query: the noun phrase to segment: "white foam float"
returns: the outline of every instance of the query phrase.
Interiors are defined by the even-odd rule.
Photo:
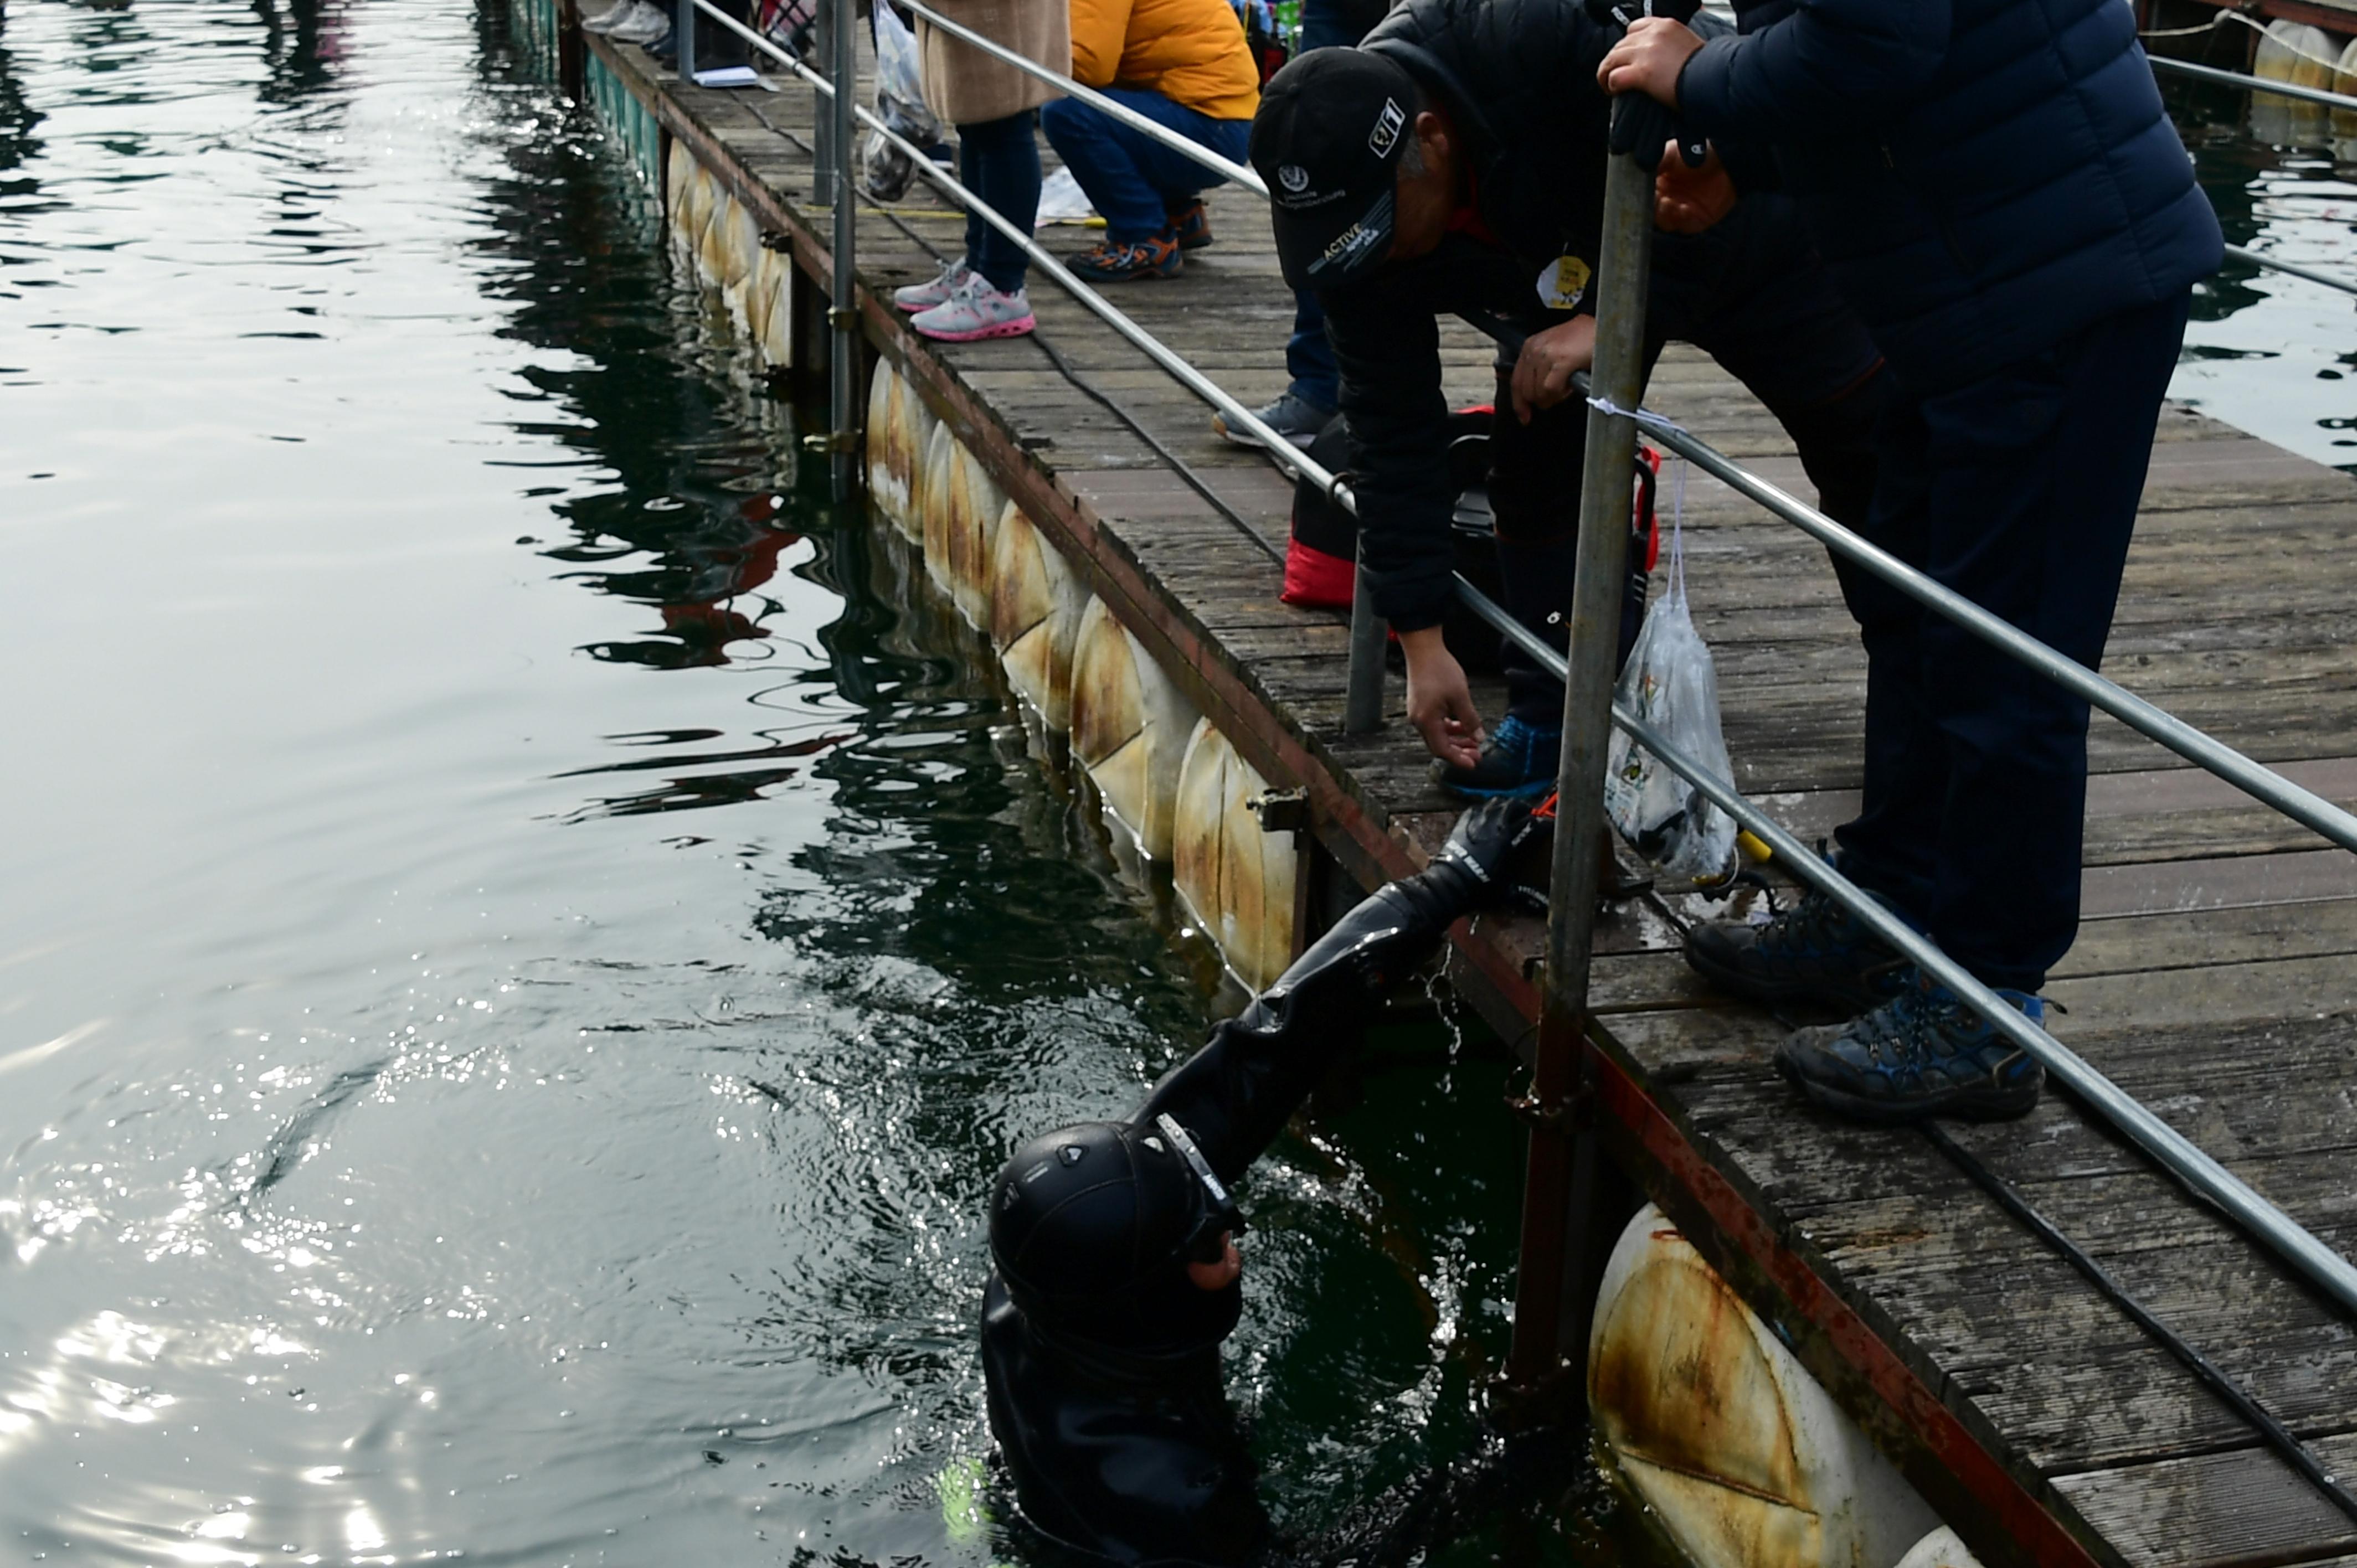
[[[1111,614],[1102,599],[1092,598],[1083,612],[1075,642],[1071,705],[1071,747],[1114,814],[1149,858],[1168,860],[1171,853],[1180,765],[1200,714],[1131,634]]]
[[[1950,1527],[1943,1525],[1916,1543],[1900,1560],[1896,1568],[1982,1568],[1980,1562]]]
[[[888,517],[892,512],[890,461],[890,413],[898,374],[889,360],[878,357],[872,369],[865,417],[864,468],[866,491],[877,508]]]
[[[1250,991],[1259,992],[1278,978],[1293,956],[1294,896],[1297,854],[1292,832],[1265,832],[1252,803],[1267,792],[1267,783],[1208,718],[1198,722],[1181,761],[1173,823],[1172,872],[1175,887],[1198,924],[1214,940],[1228,966]]]
[[[2279,19],[2268,25],[2255,51],[2252,73],[2259,79],[2314,87],[2325,86],[2334,76],[2333,61],[2341,55],[2327,34],[2312,26]],[[2254,92],[2251,102],[2252,133],[2255,138],[2278,145],[2314,144],[2324,137],[2327,122],[2323,106]]]
[[[896,383],[891,451],[897,505],[890,514],[905,537],[915,542],[922,543],[923,495],[930,452],[939,424],[910,378],[902,375]]]
[[[733,214],[739,204],[720,182],[715,179],[710,217],[702,233],[698,252],[698,264],[705,282],[716,287],[726,287],[729,270],[728,250]]]
[[[781,362],[771,350],[772,315],[782,296],[783,255],[765,246],[759,248],[744,293],[748,334],[765,362]]]
[[[1012,499],[1005,504],[994,538],[990,578],[991,613],[989,629],[1010,682],[1052,733],[1064,734],[1071,726],[1073,661],[1079,625],[1091,596],[1084,582]]]
[[[674,140],[670,145],[665,168],[666,220],[675,232],[683,224],[685,206],[696,166],[685,143]]]
[[[710,174],[703,166],[690,159],[688,175],[683,183],[678,208],[678,219],[673,231],[673,241],[681,252],[692,264],[696,263],[712,214],[714,191]]]
[[[992,625],[991,576],[996,533],[1007,499],[979,459],[961,443],[954,447],[946,511],[947,574],[952,598],[963,618],[977,628],[988,632]]]
[[[759,292],[759,323],[756,336],[768,363],[780,366],[791,365],[793,358],[793,330],[791,288],[794,263],[789,252],[765,248],[762,252],[764,271],[757,275],[756,288]]]
[[[912,488],[913,521],[923,553],[927,576],[942,593],[950,595],[948,532],[952,482],[959,452],[958,444],[945,423],[933,422],[920,471],[921,480]]]
[[[2331,91],[2347,96],[2357,96],[2357,38],[2352,38],[2339,54],[2337,66],[2330,84]],[[2336,109],[2330,112],[2330,124],[2336,135],[2343,137],[2357,137],[2357,112]]]
[[[1609,1260],[1597,1305],[1587,1368],[1588,1397],[1596,1426],[1628,1477],[1696,1568],[1893,1568],[1907,1551],[1941,1521],[1768,1327],[1727,1286],[1654,1206],[1649,1205],[1629,1224]]]
[[[748,294],[761,256],[767,253],[760,244],[760,224],[750,206],[733,198],[727,202],[721,226],[720,252],[723,268],[719,282],[728,294],[737,317],[749,328],[751,316]]]

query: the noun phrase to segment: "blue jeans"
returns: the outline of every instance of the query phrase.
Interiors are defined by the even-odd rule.
[[[1332,410],[1339,404],[1339,371],[1333,351],[1325,336],[1323,312],[1313,292],[1297,293],[1297,316],[1286,352],[1291,394],[1318,409]],[[1352,47],[1361,42],[1354,24],[1337,15],[1333,5],[1316,0],[1304,0],[1297,53],[1326,48]]]
[[[1028,233],[1034,228],[1042,184],[1041,166],[1029,110],[999,120],[958,124],[960,180],[1001,215]],[[1024,286],[1028,261],[1019,247],[975,214],[968,213],[965,240],[965,261],[995,288],[1010,294]]]
[[[1041,107],[1040,120],[1049,140],[1106,222],[1109,238],[1116,242],[1143,241],[1167,229],[1168,214],[1190,205],[1203,189],[1221,182],[1222,176],[1073,99],[1057,99]],[[1246,156],[1251,121],[1213,119],[1149,90],[1112,88],[1104,95],[1234,162]]]

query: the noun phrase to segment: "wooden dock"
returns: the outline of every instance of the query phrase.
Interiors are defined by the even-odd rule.
[[[1987,1562],[2153,1565],[2357,1564],[2357,1527],[2260,1444],[2255,1434],[1917,1133],[1856,1130],[1803,1109],[1768,1066],[1783,1024],[1706,992],[1677,956],[1681,929],[1706,908],[1650,897],[1618,908],[1600,932],[1594,1043],[1607,1146]],[[921,185],[904,209],[859,214],[860,321],[874,352],[890,360],[1263,776],[1306,794],[1320,875],[1361,887],[1414,870],[1456,810],[1432,789],[1394,678],[1381,733],[1344,736],[1342,618],[1280,605],[1278,568],[1154,450],[1172,453],[1271,543],[1284,541],[1292,487],[1260,456],[1216,439],[1205,407],[1053,285],[1034,276],[1039,337],[950,347],[913,336],[888,295],[958,250],[963,225]],[[2357,1252],[2357,861],[2099,716],[2094,729],[2083,935],[2050,983],[2058,1035],[2333,1247]],[[2336,800],[2357,801],[2357,483],[2179,408],[2166,414],[2106,669],[2125,684]],[[2357,1478],[2357,1327],[2059,1095],[2026,1122],[1954,1133],[2336,1467]],[[1852,808],[1857,783],[1864,660],[1822,550],[1696,475],[1687,486],[1688,553],[1697,619],[1717,654],[1737,782],[1804,835],[1824,834]],[[685,90],[636,50],[587,39],[571,58],[637,100],[749,208],[810,278],[828,275],[828,215],[810,206],[812,93]],[[1249,405],[1278,392],[1291,315],[1256,198],[1213,193],[1216,247],[1191,256],[1181,277],[1114,289],[1115,303]],[[1674,349],[1652,383],[1651,404],[1799,494],[1810,494],[1781,430],[1742,390],[1697,354]],[[1451,977],[1506,1036],[1522,1036],[1535,1009],[1531,923],[1487,918],[1458,937]],[[1487,401],[1491,345],[1467,328],[1445,334],[1453,392]],[[1078,249],[1079,231],[1048,231],[1050,249]]]

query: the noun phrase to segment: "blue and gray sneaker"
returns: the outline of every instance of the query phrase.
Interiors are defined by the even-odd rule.
[[[1918,971],[1910,971],[1905,986],[1886,1004],[1846,1024],[1796,1030],[1775,1056],[1778,1069],[1806,1098],[1855,1120],[1889,1125],[1943,1115],[1978,1121],[2018,1118],[2036,1106],[2045,1070],[1980,1014]],[[2039,996],[2002,990],[1996,993],[2041,1026],[2045,1011]]]
[[[1560,727],[1543,728],[1510,714],[1492,730],[1477,762],[1469,768],[1437,763],[1434,775],[1441,789],[1469,800],[1508,797],[1542,797],[1556,785],[1562,738]]]
[[[1719,988],[1746,998],[1770,1004],[1795,1002],[1823,1003],[1854,1015],[1879,1006],[1896,995],[1911,967],[1834,898],[1811,887],[1796,903],[1760,926],[1725,920],[1696,926],[1688,932],[1684,951],[1690,966]]]

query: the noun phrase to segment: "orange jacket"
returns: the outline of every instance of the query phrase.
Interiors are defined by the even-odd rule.
[[[1258,77],[1241,23],[1227,0],[1070,0],[1074,79],[1098,90],[1113,85],[1153,89],[1182,105],[1218,120],[1251,119],[1259,106]]]

